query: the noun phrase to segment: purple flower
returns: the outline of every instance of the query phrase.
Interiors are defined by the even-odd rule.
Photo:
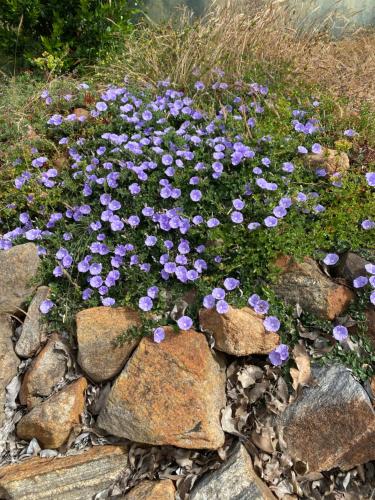
[[[224,289],[217,287],[212,290],[212,296],[217,300],[221,300],[225,298],[226,293]]]
[[[289,358],[289,350],[288,346],[284,344],[281,344],[275,348],[269,355],[269,359],[273,366],[279,366],[285,361]]]
[[[266,227],[273,227],[277,226],[278,222],[278,219],[276,217],[272,216],[269,216],[264,219],[264,223]]]
[[[156,328],[155,328],[153,332],[153,338],[154,342],[159,343],[161,343],[165,338],[165,332],[164,328],[160,327]]]
[[[82,298],[84,301],[88,300],[91,296],[93,292],[93,290],[89,288],[85,289],[82,293]]]
[[[97,102],[95,106],[98,111],[103,112],[107,110],[108,108],[107,104],[104,102]]]
[[[348,331],[346,327],[341,325],[340,325],[333,327],[333,337],[340,342],[346,340],[348,336]]]
[[[219,314],[224,314],[229,311],[229,306],[227,302],[224,300],[219,300],[216,305],[216,309]]]
[[[216,218],[209,218],[211,219],[207,220],[207,225],[209,228],[213,228],[218,226],[220,223],[218,219]]]
[[[90,278],[89,282],[91,287],[93,288],[97,288],[101,287],[103,283],[103,278],[102,280],[101,276],[93,276],[95,277]]]
[[[287,211],[284,207],[280,206],[276,206],[273,211],[274,215],[278,218],[283,218],[287,213]]]
[[[320,144],[316,143],[314,144],[313,144],[311,149],[314,154],[318,154],[322,153],[323,149],[322,151],[322,146]]]
[[[231,291],[238,287],[240,283],[240,281],[239,280],[234,278],[229,277],[224,280],[224,288],[225,286],[226,290]]]
[[[234,208],[239,211],[243,209],[245,207],[245,203],[242,200],[238,199],[234,199],[232,203]]]
[[[42,314],[48,314],[48,313],[55,305],[53,301],[49,299],[47,299],[41,302],[39,309]]]
[[[151,298],[147,296],[146,296],[139,298],[139,307],[141,310],[146,312],[151,310],[153,306],[153,302]]]
[[[234,211],[233,213],[232,211],[231,218],[232,222],[236,223],[237,224],[242,223],[244,218],[242,213],[238,211]]]
[[[375,187],[375,172],[369,172],[367,173],[366,174],[366,179],[369,186],[374,187]]]
[[[374,306],[375,304],[375,291],[372,291],[370,295],[370,301]]]
[[[267,301],[263,300],[259,300],[253,305],[254,309],[257,314],[267,314],[269,309],[269,304]]]
[[[339,257],[337,254],[333,253],[328,253],[323,260],[323,262],[327,265],[334,265],[339,261]]]
[[[253,223],[249,223],[247,227],[251,231],[255,230],[261,226],[261,224],[257,222],[251,222]]]
[[[252,307],[254,308],[257,303],[261,300],[258,294],[253,294],[249,297],[248,302],[248,304]]]
[[[195,202],[197,202],[201,200],[202,196],[202,194],[200,190],[195,189],[190,192],[190,199]]]
[[[343,134],[348,137],[353,137],[359,134],[353,129],[346,129]]]
[[[367,272],[371,274],[375,274],[375,264],[369,263],[365,265],[365,268]]]
[[[106,297],[101,299],[103,306],[111,307],[111,306],[115,305],[115,299],[110,297]]]
[[[353,284],[354,288],[361,288],[367,285],[368,283],[368,278],[364,276],[359,276],[353,280]]]
[[[294,165],[290,162],[284,162],[283,165],[282,169],[284,172],[291,173],[294,171]]]
[[[269,316],[264,319],[263,324],[267,332],[276,332],[279,330],[280,326],[280,322],[277,317],[271,316]]]
[[[62,116],[58,114],[53,114],[47,122],[48,124],[57,126],[61,125],[63,121],[63,117]]]
[[[368,230],[373,229],[375,226],[375,222],[371,220],[365,219],[367,220],[362,221],[361,226],[363,229]]]
[[[206,295],[203,300],[203,306],[208,309],[213,308],[215,305],[215,298],[212,296],[214,295],[208,294],[210,295]]]
[[[178,327],[182,330],[188,330],[192,327],[193,323],[192,319],[188,316],[182,316],[182,317],[178,319],[177,323]]]
[[[149,296],[152,300],[153,299],[157,298],[159,292],[159,288],[156,286],[152,286],[148,288],[147,292],[148,298]]]

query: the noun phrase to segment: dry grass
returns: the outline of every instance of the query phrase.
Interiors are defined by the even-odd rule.
[[[146,24],[139,28],[132,37],[124,41],[123,51],[104,63],[99,73],[111,78],[124,74],[147,83],[154,83],[163,77],[168,77],[174,82],[183,87],[192,80],[195,68],[199,68],[203,81],[213,79],[212,68],[220,67],[233,79],[260,68],[271,76],[277,74],[278,68],[288,67],[287,78],[294,79],[298,78],[321,86],[335,95],[347,96],[357,104],[364,99],[375,104],[375,32],[359,32],[350,37],[335,41],[330,39],[325,28],[330,20],[312,28],[307,34],[299,29],[294,12],[285,6],[284,0],[265,1],[243,0],[228,0],[225,5],[218,4],[200,21],[195,21],[187,11],[181,12],[178,23],[171,21],[162,25]]]

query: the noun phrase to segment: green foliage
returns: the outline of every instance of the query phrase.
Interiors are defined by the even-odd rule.
[[[132,29],[132,21],[136,12],[136,2],[129,2],[124,0],[43,0],[2,0],[0,12],[0,54],[2,59],[6,59],[15,67],[24,67],[31,64],[35,64],[40,68],[49,72],[56,73],[72,68],[82,61],[91,62],[115,44],[116,34],[127,35]]]

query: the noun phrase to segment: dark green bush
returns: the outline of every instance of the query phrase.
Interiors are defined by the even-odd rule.
[[[137,1],[130,0],[2,0],[0,12],[0,61],[10,63],[15,67],[23,67],[34,64],[51,72],[57,72],[70,69],[82,61],[90,62],[96,59],[102,52],[107,50],[115,43],[116,35],[129,33],[132,29],[132,22],[136,11]]]

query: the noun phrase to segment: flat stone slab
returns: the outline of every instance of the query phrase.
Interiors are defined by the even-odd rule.
[[[87,500],[92,499],[94,495],[110,486],[118,477],[127,464],[127,452],[125,448],[118,446],[98,446],[82,453],[61,458],[33,458],[19,463],[6,466],[1,468],[0,479],[0,498],[11,500],[39,500],[43,499],[66,500]]]

